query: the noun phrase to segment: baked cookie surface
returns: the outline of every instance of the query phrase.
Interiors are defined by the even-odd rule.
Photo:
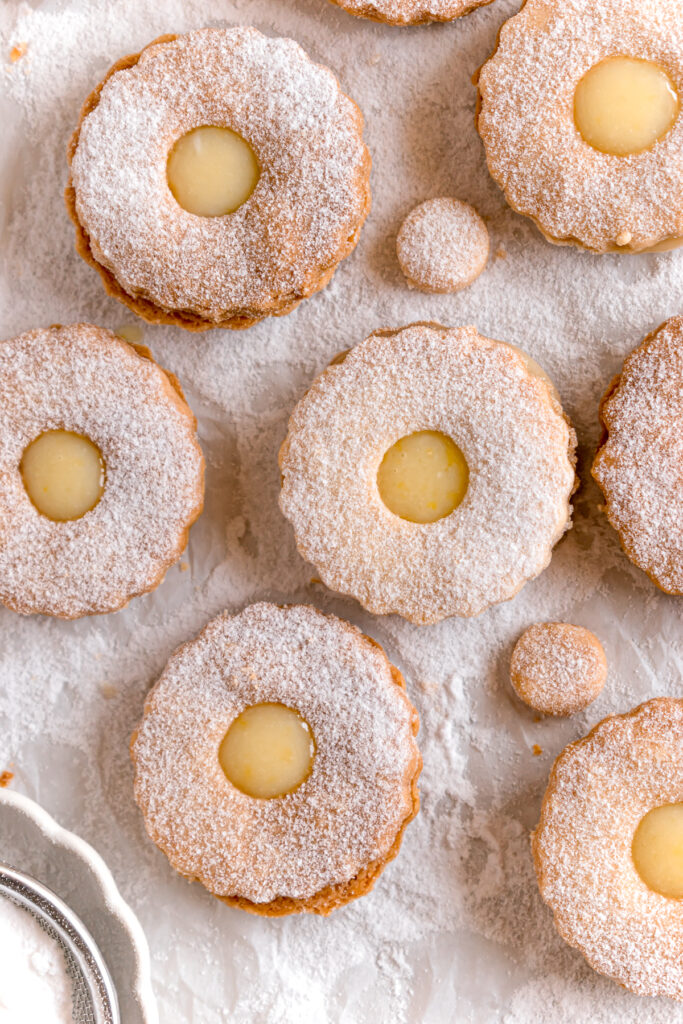
[[[185,548],[190,527],[202,511],[204,491],[204,460],[196,437],[196,424],[176,379],[162,370],[144,349],[137,350],[107,330],[87,324],[33,330],[0,344],[0,601],[15,611],[71,618],[117,610],[133,597],[154,589]],[[84,486],[87,495],[81,509],[73,507],[74,493],[60,494],[66,468],[74,477],[76,492]],[[95,481],[77,477],[84,470],[88,475],[88,458],[94,460]],[[63,513],[58,510],[66,497],[68,506]]]
[[[645,572],[659,588],[670,594],[683,595],[683,416],[683,317],[673,317],[651,334],[626,359],[621,373],[611,384],[601,403],[600,414],[605,434],[593,465],[592,474],[603,491],[607,518],[619,534],[622,546],[632,562]]]
[[[510,665],[510,679],[516,693],[529,707],[544,714],[562,716],[572,715],[584,709],[598,697],[607,679],[607,663],[602,645],[596,636],[585,628],[566,623],[548,622],[531,625],[522,635],[515,646]]]
[[[66,193],[67,208],[76,226],[76,250],[99,272],[107,290],[144,319],[197,330],[247,327],[268,315],[283,315],[327,283],[341,260],[353,250],[370,205],[370,157],[363,140],[363,117],[329,70],[312,62],[294,40],[269,38],[251,28],[203,29],[183,36],[165,36],[117,63],[87,100],[69,148],[71,178]],[[181,206],[168,184],[169,157],[182,139],[205,128],[230,129],[233,141],[249,148],[258,166],[258,181],[239,207],[221,216],[198,215]]]
[[[598,724],[587,737],[568,746],[555,761],[544,800],[539,824],[533,836],[533,853],[541,895],[553,912],[560,936],[583,954],[593,968],[638,994],[683,999],[683,902],[654,892],[643,880],[634,863],[634,840],[644,818],[659,807],[678,804],[683,800],[683,700],[661,698],[647,702],[627,714],[610,717]]]
[[[577,245],[595,252],[635,252],[676,247],[683,237],[683,118],[679,109],[683,88],[683,7],[649,0],[526,0],[521,12],[503,25],[495,52],[478,73],[478,129],[484,143],[489,170],[515,211],[532,218],[549,241]],[[600,132],[610,125],[621,126],[621,132],[601,138]]]
[[[441,293],[456,292],[470,285],[485,269],[489,254],[490,244],[488,231],[484,222],[472,206],[451,197],[440,197],[423,202],[413,209],[404,220],[397,236],[397,254],[400,265],[409,285],[428,292]]]
[[[376,332],[319,375],[293,412],[279,458],[282,475],[281,510],[292,523],[299,551],[331,589],[351,595],[374,614],[396,613],[420,625],[454,615],[470,616],[509,598],[547,566],[554,545],[569,527],[574,479],[575,436],[562,411],[555,390],[541,369],[514,347],[482,337],[473,327],[449,328],[424,323]],[[410,502],[423,506],[411,511]]]
[[[492,2],[492,0],[331,0],[352,14],[377,21],[395,25],[418,25],[437,21],[442,22],[454,20]]]
[[[150,836],[182,875],[201,882],[209,891],[231,905],[269,917],[305,911],[325,914],[370,890],[388,861],[397,854],[405,827],[418,811],[417,780],[422,764],[415,740],[419,723],[399,672],[389,664],[381,648],[351,625],[307,606],[256,604],[233,616],[221,615],[175,653],[146,701],[144,716],[132,740],[131,751],[135,767],[135,794]],[[299,786],[281,796],[259,800],[231,783],[219,759],[226,736],[242,712],[266,703],[292,709],[308,724],[316,748],[312,766]]]

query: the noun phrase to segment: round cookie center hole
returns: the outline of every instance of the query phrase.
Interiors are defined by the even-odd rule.
[[[381,500],[390,511],[404,520],[416,523],[432,523],[449,515],[460,505],[466,494],[469,482],[469,469],[462,451],[446,434],[432,431],[420,431],[399,439],[385,454],[377,474],[377,484]]]
[[[574,101],[574,116],[577,129],[585,141],[595,149],[610,155],[625,156],[640,153],[652,147],[668,133],[677,119],[680,109],[680,100],[673,82],[665,68],[655,62],[623,56],[614,56],[601,61],[586,73],[577,86]]]
[[[61,430],[51,430],[40,435],[28,445],[23,454],[20,469],[25,489],[32,503],[41,514],[54,521],[61,522],[79,519],[97,505],[104,491],[106,475],[105,463],[99,448],[88,438],[77,433]]]
[[[653,891],[670,898],[679,899],[683,898],[683,803],[661,805],[653,809],[642,818],[635,833],[632,845],[632,854],[635,867],[643,882]]]
[[[269,702],[254,705],[245,709],[231,724],[219,748],[219,761],[227,778],[236,788],[250,797],[268,799],[285,796],[300,787],[310,775],[316,751],[314,738],[309,725],[298,712],[282,704]]]
[[[228,128],[213,126],[203,126],[194,129],[180,138],[170,152],[167,165],[167,178],[169,187],[178,204],[189,213],[204,217],[215,217],[232,213],[245,203],[254,191],[260,176],[260,169],[254,150],[240,135]]]

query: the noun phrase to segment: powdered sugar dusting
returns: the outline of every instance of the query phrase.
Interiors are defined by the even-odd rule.
[[[279,505],[293,524],[298,546],[330,588],[351,594],[374,613],[396,612],[418,623],[436,622],[449,615],[475,616],[491,604],[508,599],[549,563],[551,549],[568,527],[574,486],[574,435],[544,379],[530,375],[521,356],[510,347],[481,337],[474,328],[450,329],[418,324],[395,331],[378,332],[351,350],[343,362],[332,366],[314,382],[293,413],[279,460],[284,480]],[[375,479],[385,452],[400,438],[421,430],[436,430],[451,438],[463,452],[469,468],[469,485],[464,499],[452,514],[434,523],[414,524],[391,514],[381,500]]]
[[[628,157],[609,156],[592,148],[582,139],[574,123],[573,109],[575,89],[586,71],[607,57],[624,54],[656,62],[667,69],[679,94],[683,96],[683,9],[677,4],[664,4],[656,0],[537,0],[528,0],[520,15],[507,23],[501,33],[498,50],[482,69],[479,84],[482,106],[477,118],[491,174],[500,185],[514,208],[533,218],[547,235],[558,241],[577,242],[598,252],[627,248],[640,249],[683,235],[683,116],[679,118],[667,135],[650,150]]]
[[[489,237],[485,224],[472,207],[453,198],[437,198],[422,203],[410,213],[402,225],[397,238],[397,253],[400,265],[410,284],[434,292],[454,292],[472,283],[484,269],[489,255]]]
[[[261,904],[283,896],[304,900],[328,886],[349,881],[372,862],[386,856],[400,828],[413,811],[411,787],[418,756],[412,732],[411,708],[394,681],[386,657],[346,624],[306,607],[281,608],[259,603],[236,616],[215,619],[196,640],[177,651],[150,695],[132,750],[136,766],[136,794],[150,833],[182,874],[199,879],[218,896],[240,896]],[[217,754],[228,727],[245,708],[262,702],[281,703],[298,711],[311,728],[317,748],[311,775],[296,791],[280,799],[254,800],[233,787],[223,775]]]
[[[368,208],[368,154],[362,140],[362,119],[356,106],[344,96],[330,71],[313,63],[293,40],[269,38],[253,29],[204,30],[148,47],[134,67],[117,71],[104,85],[97,104],[81,125],[72,165],[76,211],[97,261],[110,270],[129,295],[144,297],[165,310],[197,314],[214,324],[236,317],[256,318],[281,311],[318,288],[322,279],[352,247]],[[247,140],[258,158],[261,174],[254,193],[236,212],[224,217],[197,217],[180,208],[167,186],[167,155],[179,137],[203,124],[229,127]]]
[[[492,0],[332,0],[353,14],[398,25],[427,23],[433,21],[448,21],[462,16],[488,3]]]
[[[162,33],[250,22],[271,36],[296,38],[313,58],[328,66],[363,110],[373,161],[373,207],[354,255],[343,263],[329,286],[290,316],[264,321],[242,334],[214,331],[199,335],[157,325],[145,326],[145,339],[162,365],[178,374],[196,416],[207,463],[207,502],[181,563],[158,589],[117,614],[69,623],[0,610],[0,721],[3,764],[16,774],[12,786],[31,795],[100,850],[146,930],[152,953],[155,990],[163,1024],[220,1024],[227,1016],[237,1024],[443,1024],[445,1018],[514,1024],[679,1024],[683,1011],[669,1000],[641,1000],[597,974],[560,938],[538,893],[529,846],[554,756],[608,713],[624,711],[653,694],[682,694],[683,647],[679,601],[662,594],[625,556],[600,506],[601,496],[588,471],[599,437],[598,402],[629,351],[673,312],[671,299],[683,294],[682,255],[595,259],[572,248],[550,247],[532,224],[514,213],[488,174],[474,123],[475,94],[469,78],[492,51],[499,25],[519,8],[519,0],[499,0],[452,25],[403,31],[355,18],[323,0],[14,0],[0,2],[0,103],[6,142],[0,151],[0,335],[10,337],[35,326],[83,319],[115,328],[127,319],[73,249],[73,230],[64,213],[65,150],[83,99],[120,55],[137,51]],[[234,612],[256,600],[309,602],[361,626],[402,670],[421,719],[421,811],[372,893],[325,919],[311,914],[273,922],[232,910],[178,876],[148,837],[134,799],[128,745],[148,692],[175,648],[227,607]],[[382,324],[407,324],[417,319],[455,325],[474,323],[489,337],[509,340],[531,354],[549,373],[579,434],[582,486],[574,498],[574,525],[555,549],[549,567],[512,600],[476,617],[417,628],[395,617],[375,617],[311,580],[317,573],[296,553],[291,526],[279,512],[277,456],[293,406],[332,358]],[[586,626],[600,636],[610,661],[610,682],[593,706],[571,719],[537,718],[509,690],[509,662],[514,643],[529,623],[558,618]],[[451,194],[473,203],[490,227],[493,257],[484,275],[460,294],[432,295],[407,289],[396,259],[395,235],[408,211],[427,196]],[[26,56],[11,64],[8,52],[23,41]]]
[[[627,554],[668,593],[683,594],[683,433],[680,428],[683,412],[683,317],[674,317],[647,339],[626,359],[622,373],[603,405],[601,414],[608,435],[594,463],[593,474],[604,492],[608,519],[619,532]]]
[[[17,1024],[21,1021],[39,1021],[43,1024],[73,1024],[73,984],[68,975],[64,952],[54,934],[47,931],[32,914],[3,895],[0,899],[0,1017],[4,1024]]]
[[[683,801],[683,700],[662,699],[647,703],[632,714],[610,718],[600,724],[589,737],[565,750],[556,762],[544,802],[541,821],[534,837],[534,849],[542,894],[555,913],[557,926],[568,942],[579,949],[596,969],[639,993],[683,999],[683,904],[650,891],[636,871],[631,852],[632,837],[643,816],[656,806]]]
[[[0,344],[0,600],[16,610],[71,617],[111,611],[154,586],[183,550],[189,527],[201,510],[203,498],[203,461],[189,410],[172,389],[163,371],[109,332],[90,325],[79,324],[53,329],[38,329]],[[106,485],[99,503],[81,519],[57,523],[40,514],[30,501],[19,468],[24,449],[42,433],[58,428],[86,436],[100,448],[106,467]]]
[[[511,681],[519,697],[532,708],[545,714],[568,715],[582,710],[597,698],[605,682],[607,671],[605,655],[598,638],[587,629],[564,623],[541,623],[529,627],[520,638],[514,648],[510,668]]]

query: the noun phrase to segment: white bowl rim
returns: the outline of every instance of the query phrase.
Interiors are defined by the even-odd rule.
[[[78,835],[60,826],[50,814],[32,799],[9,789],[0,789],[0,802],[13,807],[30,819],[51,842],[70,851],[87,865],[98,884],[109,912],[119,920],[129,937],[135,952],[136,974],[131,987],[132,994],[138,1003],[146,1024],[159,1024],[158,1010],[151,983],[151,961],[148,943],[141,925],[132,910],[124,900],[108,867],[99,853]]]

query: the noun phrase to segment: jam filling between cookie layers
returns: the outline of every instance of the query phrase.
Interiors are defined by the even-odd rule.
[[[623,156],[634,155],[650,149],[671,130],[680,112],[680,100],[672,79],[664,67],[652,61],[620,55],[605,59],[590,69],[579,82],[574,99],[574,117],[576,126],[583,139],[593,148],[608,155]]]
[[[169,187],[178,204],[189,213],[203,217],[218,217],[234,212],[247,201],[256,187],[260,176],[260,169],[255,153],[247,141],[229,128],[214,126],[201,126],[187,133],[178,140],[170,151],[167,166],[167,178]]]
[[[407,521],[423,524],[435,522],[449,515],[460,505],[466,494],[469,482],[469,469],[462,451],[446,434],[432,431],[421,431],[400,438],[385,454],[377,474],[377,485],[381,499],[390,512]]]
[[[298,712],[280,703],[266,702],[248,707],[232,722],[219,748],[219,762],[229,782],[247,796],[262,799],[282,797],[297,790],[311,774],[316,751],[314,738],[309,725]]]
[[[683,898],[683,803],[673,803],[657,807],[648,812],[641,820],[635,833],[632,845],[632,855],[635,867],[643,882],[653,891],[666,897],[678,899]]]
[[[40,435],[28,445],[23,454],[20,469],[24,485],[29,498],[39,513],[56,522],[63,522],[79,519],[96,506],[101,498],[105,487],[106,472],[105,463],[99,448],[87,437],[74,432],[62,430],[51,430]]]

